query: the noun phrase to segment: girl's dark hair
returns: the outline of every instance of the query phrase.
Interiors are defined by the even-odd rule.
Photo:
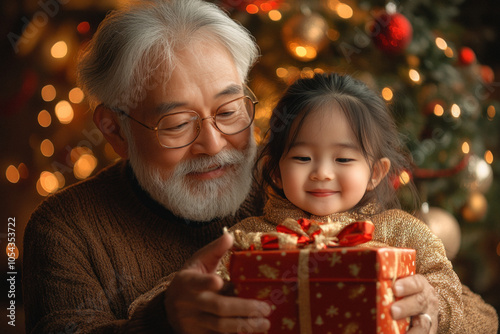
[[[285,197],[283,191],[277,187],[273,180],[279,173],[279,163],[282,155],[290,149],[304,121],[313,111],[325,106],[339,107],[344,113],[360,146],[364,156],[373,170],[373,163],[386,156],[391,162],[390,171],[374,190],[367,191],[357,207],[362,206],[375,200],[383,209],[400,208],[400,204],[393,183],[394,178],[399,178],[400,173],[404,170],[409,170],[411,165],[409,156],[403,145],[395,124],[383,99],[370,89],[364,83],[349,76],[331,73],[329,74],[316,74],[313,78],[299,79],[288,88],[274,109],[271,117],[267,134],[267,142],[260,153],[257,162],[261,175],[260,179],[264,190],[270,186],[276,194]],[[414,186],[411,183],[410,187],[416,200],[417,197]],[[297,120],[297,126],[291,126]]]

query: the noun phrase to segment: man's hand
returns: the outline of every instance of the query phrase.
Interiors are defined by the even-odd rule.
[[[169,323],[178,334],[187,333],[191,334],[214,333],[262,332],[270,328],[270,322],[264,317],[270,315],[271,309],[267,303],[254,300],[223,296],[217,293],[223,288],[223,280],[215,273],[221,258],[232,246],[233,240],[229,234],[225,233],[224,235],[197,252],[193,256],[178,273],[165,293],[165,305]]]
[[[434,334],[437,333],[438,325],[439,300],[434,289],[422,275],[416,275],[398,279],[394,285],[393,289],[396,296],[403,298],[393,304],[391,308],[393,318],[397,320],[412,316],[412,325],[410,329],[407,333],[410,334],[430,333]],[[430,316],[430,319],[426,316]]]

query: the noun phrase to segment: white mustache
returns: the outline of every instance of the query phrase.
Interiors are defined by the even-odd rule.
[[[192,173],[200,173],[205,172],[229,165],[241,164],[245,159],[245,153],[232,149],[219,152],[216,156],[205,156],[183,162],[178,165],[174,172],[174,176],[179,176],[186,175]]]
[[[251,172],[256,152],[255,143],[251,142],[248,148],[242,151],[234,149],[227,149],[214,156],[201,156],[187,161],[179,162],[170,175],[166,178],[162,173],[162,169],[143,162],[136,154],[137,150],[135,146],[131,145],[131,165],[142,187],[157,201],[177,216],[196,221],[209,221],[218,217],[223,217],[234,215],[247,196],[252,183]],[[218,166],[229,166],[228,171],[218,178],[205,180],[201,182],[188,177],[189,173],[201,172],[221,167]]]

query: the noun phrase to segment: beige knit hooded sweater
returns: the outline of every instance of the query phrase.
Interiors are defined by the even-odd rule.
[[[282,223],[287,218],[298,219],[305,218],[321,222],[331,222],[342,228],[355,221],[371,220],[374,224],[375,228],[373,240],[361,246],[386,246],[411,248],[416,250],[416,272],[424,276],[436,291],[439,301],[439,316],[438,333],[442,334],[451,333],[487,333],[494,334],[498,331],[495,325],[498,321],[494,310],[490,307],[482,307],[485,303],[478,299],[474,301],[467,299],[470,291],[460,283],[459,278],[453,270],[451,262],[446,258],[444,246],[440,239],[436,237],[424,223],[413,216],[401,210],[393,210],[381,211],[377,205],[370,204],[349,212],[336,213],[326,216],[315,216],[301,210],[287,200],[277,196],[272,196],[265,206],[263,217],[250,217],[233,226],[230,231],[241,230],[247,232],[275,231],[278,224]],[[477,318],[489,317],[490,321],[476,322]]]

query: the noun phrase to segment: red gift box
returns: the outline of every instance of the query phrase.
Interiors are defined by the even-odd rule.
[[[348,247],[317,249],[272,250],[246,250],[233,252],[230,264],[230,275],[237,296],[262,300],[270,303],[273,311],[269,317],[271,327],[268,333],[334,334],[339,333],[406,333],[410,319],[392,320],[390,306],[395,300],[392,289],[395,279],[415,274],[415,250],[402,248]]]

